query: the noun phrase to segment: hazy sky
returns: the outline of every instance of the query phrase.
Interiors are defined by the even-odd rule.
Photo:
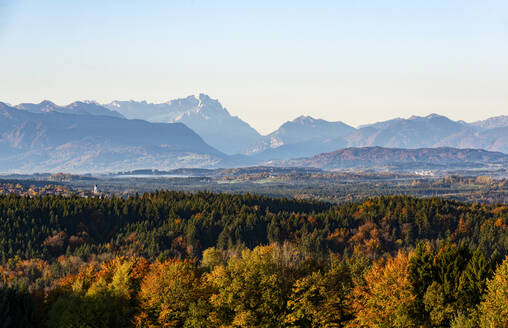
[[[508,113],[508,0],[344,1],[238,1],[212,1],[44,0],[0,0],[0,100],[11,103],[34,102],[48,99],[60,104],[86,99],[108,102],[115,99],[159,102],[202,92],[220,100],[233,115],[238,115],[264,134],[286,121],[302,114],[330,120],[339,120],[354,125],[402,116],[423,115],[435,112],[457,119],[470,121]]]

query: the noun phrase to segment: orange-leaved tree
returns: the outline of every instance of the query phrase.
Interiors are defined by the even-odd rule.
[[[417,325],[413,317],[413,310],[416,297],[412,294],[412,287],[409,280],[409,256],[403,252],[399,252],[396,257],[389,257],[382,261],[376,262],[368,273],[364,277],[364,281],[355,286],[350,299],[355,318],[346,325],[349,327],[416,327]]]

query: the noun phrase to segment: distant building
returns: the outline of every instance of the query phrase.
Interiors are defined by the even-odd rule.
[[[100,191],[97,185],[94,185],[93,194],[95,195],[99,195],[100,193]]]
[[[430,170],[421,170],[419,171],[415,171],[414,174],[420,176],[434,176],[434,173]]]

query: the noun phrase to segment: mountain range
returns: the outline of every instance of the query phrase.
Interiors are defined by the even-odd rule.
[[[114,101],[103,106],[128,118],[144,119],[153,122],[178,122],[183,123],[200,135],[210,145],[227,154],[241,153],[250,156],[259,161],[272,160],[279,160],[310,156],[323,152],[329,152],[339,148],[380,146],[381,147],[408,148],[452,147],[461,148],[477,148],[508,153],[508,116],[501,116],[471,123],[451,120],[444,116],[433,114],[424,117],[414,116],[407,119],[397,118],[355,128],[343,122],[331,122],[306,116],[302,116],[283,124],[275,131],[265,136],[261,135],[247,123],[229,113],[218,101],[204,94],[200,94],[157,104],[151,104],[144,101]]]
[[[116,111],[108,109],[94,102],[84,102],[78,101],[70,104],[66,106],[58,106],[50,101],[46,100],[38,104],[26,103],[19,104],[14,108],[32,113],[46,113],[55,112],[67,114],[86,115],[108,116],[120,118],[125,118],[123,115]]]
[[[402,148],[448,147],[465,148],[479,148],[495,151],[508,152],[508,116],[501,116],[471,123],[451,120],[441,115],[433,114],[423,117],[413,116],[407,119],[397,118],[355,128],[343,122],[331,122],[306,116],[302,116],[283,124],[275,131],[265,136],[261,135],[247,123],[229,113],[218,101],[204,94],[153,104],[143,101],[114,101],[103,106],[120,113],[126,117],[143,119],[153,122],[180,122],[185,124],[197,133],[210,145],[227,154],[241,153],[250,156],[259,161],[305,157],[346,147],[365,147],[374,146]]]
[[[103,106],[107,108],[119,112],[129,119],[143,119],[151,122],[172,123],[183,123],[200,135],[208,143],[219,150],[228,154],[234,154],[239,153],[249,145],[257,141],[261,136],[256,130],[236,116],[231,116],[227,109],[222,106],[218,100],[212,99],[207,95],[201,94],[197,97],[193,95],[183,98],[172,100],[165,103],[154,104],[144,101],[140,102],[132,101],[114,101]]]
[[[300,116],[294,120],[283,124],[279,129],[261,138],[254,144],[243,152],[261,160],[279,159],[310,156],[320,152],[324,152],[339,148],[344,145],[342,137],[356,130],[356,129],[342,122],[330,122],[319,119],[315,119],[309,116]]]
[[[432,114],[424,117],[414,116],[407,119],[399,118],[360,127],[356,129],[341,122],[329,122],[308,117],[300,118],[284,124],[276,131],[265,137],[244,152],[250,155],[259,156],[263,159],[287,159],[310,156],[319,153],[332,151],[339,148],[358,147],[371,147],[406,148],[410,149],[421,148],[449,147],[460,148],[475,148],[508,153],[508,116],[503,116],[469,124],[464,122],[451,120],[447,117],[436,114]],[[294,127],[292,134],[287,134],[288,126]],[[293,135],[298,136],[292,139],[287,135]],[[331,131],[336,133],[330,133],[330,126],[335,126]]]
[[[470,123],[452,120],[444,116],[433,114],[423,117],[398,118],[354,128],[343,122],[331,122],[303,115],[281,125],[279,129],[265,136],[261,135],[247,123],[232,115],[218,101],[204,94],[153,104],[143,101],[115,101],[102,105],[93,101],[80,101],[64,106],[59,106],[47,100],[38,104],[24,103],[14,106],[0,102],[0,171],[98,171],[129,170],[145,168],[170,169],[181,167],[231,167],[245,165],[253,165],[276,161],[282,165],[305,165],[338,168],[342,165],[314,164],[318,162],[328,163],[326,154],[316,159],[312,156],[350,149],[359,149],[377,154],[382,149],[417,149],[425,156],[433,155],[427,148],[439,148],[444,160],[455,149],[481,149],[497,152],[508,153],[508,115]],[[470,162],[481,163],[472,158]]]
[[[229,157],[202,141],[201,137],[182,123],[152,123],[142,120],[132,120],[108,115],[70,114],[59,111],[40,111],[19,109],[0,102],[0,171],[45,171],[90,172],[156,167],[174,168],[186,166],[194,167],[219,165]]]

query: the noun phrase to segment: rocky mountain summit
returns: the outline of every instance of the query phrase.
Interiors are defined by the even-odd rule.
[[[200,135],[204,140],[212,146],[226,153],[231,154],[239,153],[242,150],[259,139],[262,136],[248,124],[236,116],[232,116],[227,109],[223,107],[219,101],[211,98],[207,95],[201,94],[197,96],[192,95],[185,98],[174,99],[165,103],[154,104],[144,101],[140,102],[130,101],[115,101],[104,106],[112,110],[118,111],[128,118],[133,119],[143,119],[152,122],[179,123],[183,123]]]

